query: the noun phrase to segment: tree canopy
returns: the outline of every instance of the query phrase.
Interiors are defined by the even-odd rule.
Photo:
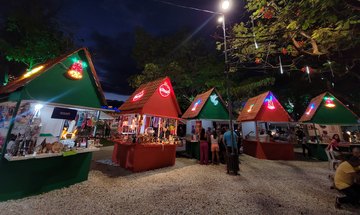
[[[230,70],[240,74],[235,76],[251,77],[233,89],[233,93],[239,98],[248,96],[252,96],[248,89],[268,88],[281,93],[285,101],[290,100],[285,106],[290,106],[300,98],[302,105],[306,105],[306,100],[310,95],[314,96],[322,91],[328,90],[348,101],[349,105],[356,109],[360,109],[360,93],[350,88],[359,87],[360,75],[359,63],[360,59],[360,33],[359,29],[360,19],[359,6],[353,1],[331,0],[326,1],[318,0],[301,1],[293,0],[248,0],[246,6],[249,17],[246,21],[235,24],[229,32],[229,53],[231,57]],[[222,49],[220,41],[218,49]]]
[[[219,56],[214,48],[215,41],[209,46],[209,42],[199,38],[189,38],[190,33],[185,30],[180,31],[174,34],[164,37],[155,36],[148,33],[142,29],[137,29],[135,38],[136,42],[133,52],[133,56],[137,63],[137,66],[142,70],[141,74],[135,75],[129,79],[130,85],[135,88],[144,83],[166,76],[170,77],[177,95],[180,106],[183,110],[187,108],[195,96],[199,93],[209,89],[216,86],[224,95],[224,89],[225,81],[223,77],[224,75],[223,59],[219,59]]]
[[[25,1],[24,0],[10,2],[2,9],[3,15],[1,18],[2,24],[0,27],[0,56],[4,59],[26,65],[29,70],[35,65],[43,62],[49,59],[56,57],[73,48],[73,42],[71,36],[60,30],[60,27],[55,17],[59,8],[55,3],[42,0],[35,0]]]

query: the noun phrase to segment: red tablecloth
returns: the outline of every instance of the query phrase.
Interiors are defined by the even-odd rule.
[[[260,159],[277,160],[293,160],[295,155],[294,154],[294,149],[293,144],[289,143],[266,142],[261,142],[244,140],[243,143],[244,153]]]
[[[134,144],[115,142],[112,158],[112,161],[117,164],[124,168],[128,169],[134,172],[138,172],[170,166],[175,165],[176,151],[176,145],[149,144]]]

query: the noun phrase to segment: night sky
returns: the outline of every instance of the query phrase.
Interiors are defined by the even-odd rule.
[[[141,71],[135,64],[131,57],[132,49],[134,45],[134,31],[138,26],[153,34],[159,36],[173,33],[180,29],[185,27],[191,30],[196,36],[200,36],[210,40],[215,31],[218,26],[217,17],[212,14],[202,12],[173,6],[157,0],[76,0],[78,1],[63,0],[64,3],[59,11],[58,17],[61,24],[65,30],[73,33],[75,37],[76,45],[88,47],[91,52],[97,72],[101,79],[102,86],[105,91],[120,94],[130,94],[135,90],[128,86],[127,78],[132,75]],[[220,0],[169,0],[167,2],[214,11],[218,11]],[[244,10],[240,10],[240,3],[234,0],[234,7],[229,13],[229,23]]]

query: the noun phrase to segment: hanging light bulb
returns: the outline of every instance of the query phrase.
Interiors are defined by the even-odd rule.
[[[330,60],[326,61],[328,62],[332,76],[333,78],[334,76],[333,69],[332,68],[331,61]]]
[[[280,72],[282,75],[283,73],[283,69],[282,65],[281,56],[279,56]]]
[[[254,40],[255,48],[258,49],[259,47],[256,41],[255,34],[254,36]]]
[[[309,83],[311,83],[310,70],[310,69],[307,65],[306,67],[306,72],[308,75]]]

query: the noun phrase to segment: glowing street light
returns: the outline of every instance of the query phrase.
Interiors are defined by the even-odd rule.
[[[223,0],[221,3],[221,8],[223,11],[227,11],[230,7],[230,1],[228,0]]]

